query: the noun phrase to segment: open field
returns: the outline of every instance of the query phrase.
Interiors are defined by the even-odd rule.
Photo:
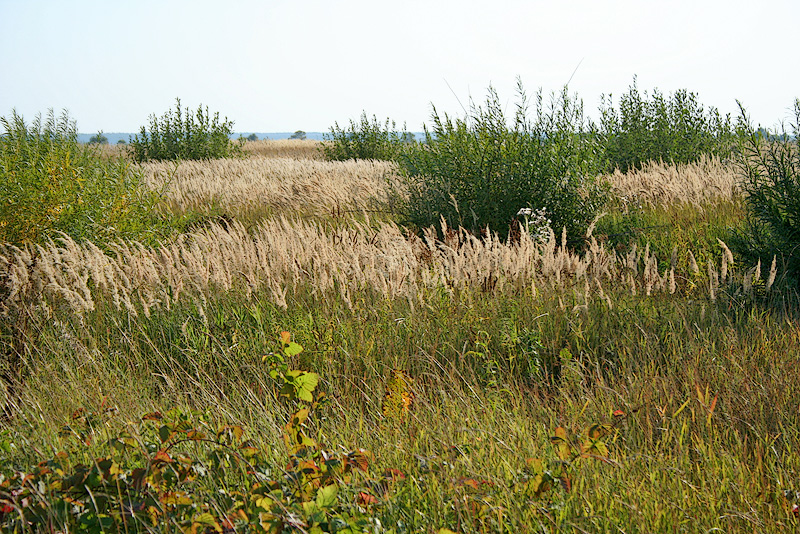
[[[64,238],[41,246],[0,246],[0,305],[5,403],[0,438],[0,521],[9,526],[23,506],[40,506],[41,523],[18,528],[55,533],[70,512],[82,516],[86,531],[313,532],[314,524],[352,532],[790,532],[800,527],[800,379],[800,300],[774,263],[743,265],[719,239],[742,222],[743,207],[736,168],[714,159],[677,167],[654,163],[639,172],[607,176],[616,198],[581,250],[570,250],[557,231],[544,243],[522,236],[519,243],[445,228],[416,235],[396,224],[394,204],[404,195],[393,164],[376,161],[321,162],[311,142],[247,142],[247,158],[173,164],[141,164],[148,184],[162,192],[160,210],[211,214],[189,231],[153,246],[118,241],[105,248]],[[321,378],[311,386],[299,380],[312,374]]]

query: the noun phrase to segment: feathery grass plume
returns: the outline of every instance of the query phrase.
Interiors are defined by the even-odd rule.
[[[728,272],[728,267],[733,266],[734,262],[734,258],[732,253],[726,244],[722,240],[718,238],[717,241],[722,249],[723,253],[721,267],[721,271],[720,276],[722,283],[726,283]]]
[[[259,156],[271,158],[287,158],[299,160],[324,160],[322,149],[324,143],[315,140],[305,139],[307,140],[294,139],[272,140],[266,139],[264,140],[248,141],[241,146],[244,153],[250,156]]]
[[[279,307],[288,308],[290,295],[308,291],[317,298],[335,294],[350,307],[365,290],[386,299],[402,298],[412,302],[424,299],[429,289],[444,288],[448,291],[476,288],[484,292],[500,294],[533,287],[565,291],[582,288],[583,299],[588,305],[591,287],[606,284],[627,286],[634,296],[640,288],[645,295],[676,290],[674,269],[660,273],[657,259],[647,246],[642,254],[635,248],[622,255],[593,241],[583,253],[573,252],[553,235],[545,245],[523,235],[518,244],[504,243],[492,232],[480,238],[462,229],[443,228],[447,240],[436,240],[433,228],[425,233],[428,242],[406,235],[393,223],[352,222],[345,226],[279,218],[268,220],[249,230],[237,222],[210,225],[153,248],[132,242],[116,243],[108,254],[92,243],[78,243],[67,237],[34,248],[5,247],[0,254],[0,274],[7,287],[3,305],[6,310],[40,300],[53,309],[67,309],[78,315],[91,311],[101,301],[135,316],[141,313],[148,315],[152,309],[168,309],[181,299],[190,301],[220,292],[250,296],[264,288]],[[709,261],[709,295],[715,298],[720,283],[713,262]]]
[[[776,277],[777,271],[777,256],[773,256],[773,258],[768,277],[766,283],[766,291],[770,291],[774,283]]]
[[[364,210],[387,210],[393,194],[400,191],[396,165],[388,162],[368,161],[328,162],[315,160],[255,156],[245,159],[236,158],[199,161],[185,161],[176,166],[170,162],[148,162],[140,165],[146,182],[153,189],[164,188],[164,176],[170,176],[164,193],[164,203],[173,214],[183,214],[191,211],[202,212],[211,206],[228,217],[257,219],[269,214],[292,213],[329,216],[346,211],[358,213]]]
[[[712,301],[716,300],[716,296],[719,288],[719,275],[717,271],[715,266],[715,262],[710,258],[707,263],[708,267],[708,289],[709,297]]]
[[[603,178],[610,184],[614,193],[631,201],[643,202],[648,205],[665,207],[679,203],[687,203],[699,208],[717,199],[732,199],[742,195],[739,185],[739,176],[734,163],[724,162],[718,158],[703,156],[697,162],[684,164],[670,164],[652,161],[644,165],[641,170],[632,169],[624,173],[617,170]]]
[[[699,274],[700,270],[697,263],[694,255],[691,250],[688,251],[689,265],[690,271],[691,271],[693,275],[695,275]]]
[[[675,270],[674,266],[671,266],[669,270],[669,278],[668,285],[669,293],[671,294],[675,294],[676,289],[677,289],[675,277]]]

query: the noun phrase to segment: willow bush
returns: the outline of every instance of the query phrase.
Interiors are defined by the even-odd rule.
[[[682,89],[666,96],[655,88],[651,95],[640,93],[635,79],[626,94],[622,95],[617,109],[614,105],[612,95],[604,96],[600,109],[600,121],[598,129],[599,140],[603,147],[609,173],[617,169],[623,172],[633,169],[642,169],[644,165],[651,161],[679,164],[695,162],[704,156],[729,157],[735,144],[736,132],[729,115],[722,116],[714,106],[706,110],[699,101],[697,94]]]
[[[475,233],[494,231],[504,236],[521,208],[544,211],[558,233],[564,227],[571,242],[578,240],[606,201],[608,189],[597,177],[601,170],[600,148],[591,127],[584,118],[582,102],[569,94],[566,87],[546,104],[541,91],[537,91],[533,115],[529,116],[529,102],[522,83],[518,82],[516,111],[509,122],[499,96],[491,86],[484,105],[472,104],[465,118],[453,118],[438,113],[434,107],[432,115],[433,130],[425,129],[425,142],[413,146],[402,160],[409,194],[404,211],[406,222],[420,228],[438,224],[442,217],[449,227],[463,227]]]
[[[29,126],[15,110],[11,116],[0,118],[4,132],[0,137],[0,243],[40,243],[64,233],[77,240],[87,239],[102,242],[124,238],[132,238],[144,241],[156,238],[164,227],[153,211],[159,193],[143,186],[141,173],[122,158],[110,159],[99,156],[97,148],[78,143],[76,124],[65,110],[58,118],[51,109],[44,120],[38,115]]]
[[[374,114],[371,119],[363,112],[358,122],[350,120],[349,127],[341,128],[337,122],[324,137],[327,142],[321,147],[325,158],[331,161],[343,161],[353,159],[367,159],[396,161],[400,156],[405,144],[413,141],[413,134],[407,132],[405,126],[402,131],[398,130],[395,122],[388,118],[382,125]]]
[[[800,99],[796,99],[794,105],[794,123],[790,125],[791,135],[783,128],[778,134],[771,134],[760,128],[754,128],[741,104],[741,126],[740,166],[743,178],[742,186],[746,193],[749,214],[747,230],[741,235],[745,247],[751,254],[768,260],[775,256],[782,259],[789,272],[800,278],[800,140]]]
[[[226,118],[220,122],[218,111],[212,117],[207,108],[200,105],[194,115],[187,108],[182,112],[180,99],[176,99],[176,108],[174,113],[170,110],[159,118],[152,114],[149,119],[149,128],[142,126],[139,135],[134,136],[129,146],[130,155],[137,162],[156,160],[189,160],[210,159],[237,156],[242,154],[242,142],[233,142],[230,137],[233,133],[233,122]]]

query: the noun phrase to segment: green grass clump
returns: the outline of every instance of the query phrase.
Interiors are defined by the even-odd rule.
[[[151,241],[168,231],[166,223],[153,213],[159,194],[143,187],[141,174],[126,161],[120,158],[110,160],[102,158],[91,148],[78,144],[75,124],[65,111],[58,119],[51,110],[44,122],[39,115],[29,126],[15,111],[10,117],[0,118],[4,131],[0,138],[0,242],[16,244],[39,243],[65,233],[77,240],[93,240],[100,243],[123,238]]]
[[[718,256],[720,250],[719,239],[727,244],[733,243],[739,233],[745,228],[747,208],[743,197],[729,199],[718,199],[699,206],[678,203],[665,206],[650,206],[633,202],[610,209],[597,223],[594,235],[611,247],[624,252],[633,242],[641,249],[647,247],[662,261],[662,267],[668,267],[673,255],[684,264],[690,250],[698,261]]]
[[[155,160],[194,160],[242,156],[242,141],[234,142],[230,138],[233,132],[233,122],[226,119],[220,122],[218,112],[211,116],[207,108],[200,105],[193,115],[187,107],[184,112],[181,108],[180,99],[176,99],[176,112],[168,111],[160,119],[151,114],[149,121],[149,129],[143,126],[139,135],[134,136],[129,146],[129,152],[134,161],[139,162]]]

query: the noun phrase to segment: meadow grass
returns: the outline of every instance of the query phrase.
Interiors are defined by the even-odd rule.
[[[108,441],[127,434],[146,442],[144,415],[178,408],[198,426],[241,425],[281,481],[300,476],[282,439],[296,406],[286,398],[263,356],[276,353],[278,334],[286,330],[305,350],[288,358],[290,368],[317,373],[328,400],[313,410],[304,430],[332,456],[341,451],[366,451],[370,472],[339,481],[335,513],[369,518],[374,532],[589,532],[785,532],[798,528],[800,386],[796,369],[800,343],[799,297],[767,266],[745,265],[723,245],[727,229],[739,213],[740,192],[710,170],[649,166],[666,183],[657,196],[642,188],[642,175],[615,175],[612,182],[629,200],[611,207],[583,250],[567,250],[558,234],[542,245],[523,237],[518,244],[444,228],[419,236],[357,209],[374,204],[386,210],[391,198],[379,184],[391,166],[361,162],[329,163],[257,157],[180,165],[165,201],[172,209],[199,208],[215,187],[231,220],[210,223],[153,247],[123,241],[102,249],[65,238],[42,246],[0,249],[3,376],[8,390],[0,440],[0,496],[15,504],[0,517],[8,525],[21,505],[5,487],[15,471],[34,473],[37,464],[64,452],[74,465],[116,455]],[[229,469],[224,476],[198,476],[162,498],[154,522],[126,523],[129,531],[215,531],[204,512],[221,525],[233,508],[224,495],[238,490],[253,507],[257,474]],[[313,506],[291,507],[301,497],[285,492],[284,531],[332,530],[333,507],[315,524]],[[406,372],[413,401],[408,412],[387,413],[384,400],[393,369]],[[213,443],[189,441],[169,452],[196,455],[211,474]],[[57,531],[69,523],[53,507],[50,524],[19,525],[21,530]],[[104,523],[86,506],[77,512],[86,530]],[[269,531],[256,519],[230,523],[240,531]],[[609,237],[651,223],[670,226],[656,237],[650,230]],[[255,215],[249,201],[256,194],[271,209]],[[61,485],[42,491],[42,500],[54,503]],[[347,198],[353,211],[329,212]],[[181,491],[193,504],[174,504]],[[380,474],[397,469],[391,484]],[[171,171],[153,166],[151,176]]]
[[[246,154],[270,157],[302,159],[323,160],[322,142],[314,140],[304,140],[294,139],[274,140],[265,139],[247,142],[243,145],[243,149]]]

